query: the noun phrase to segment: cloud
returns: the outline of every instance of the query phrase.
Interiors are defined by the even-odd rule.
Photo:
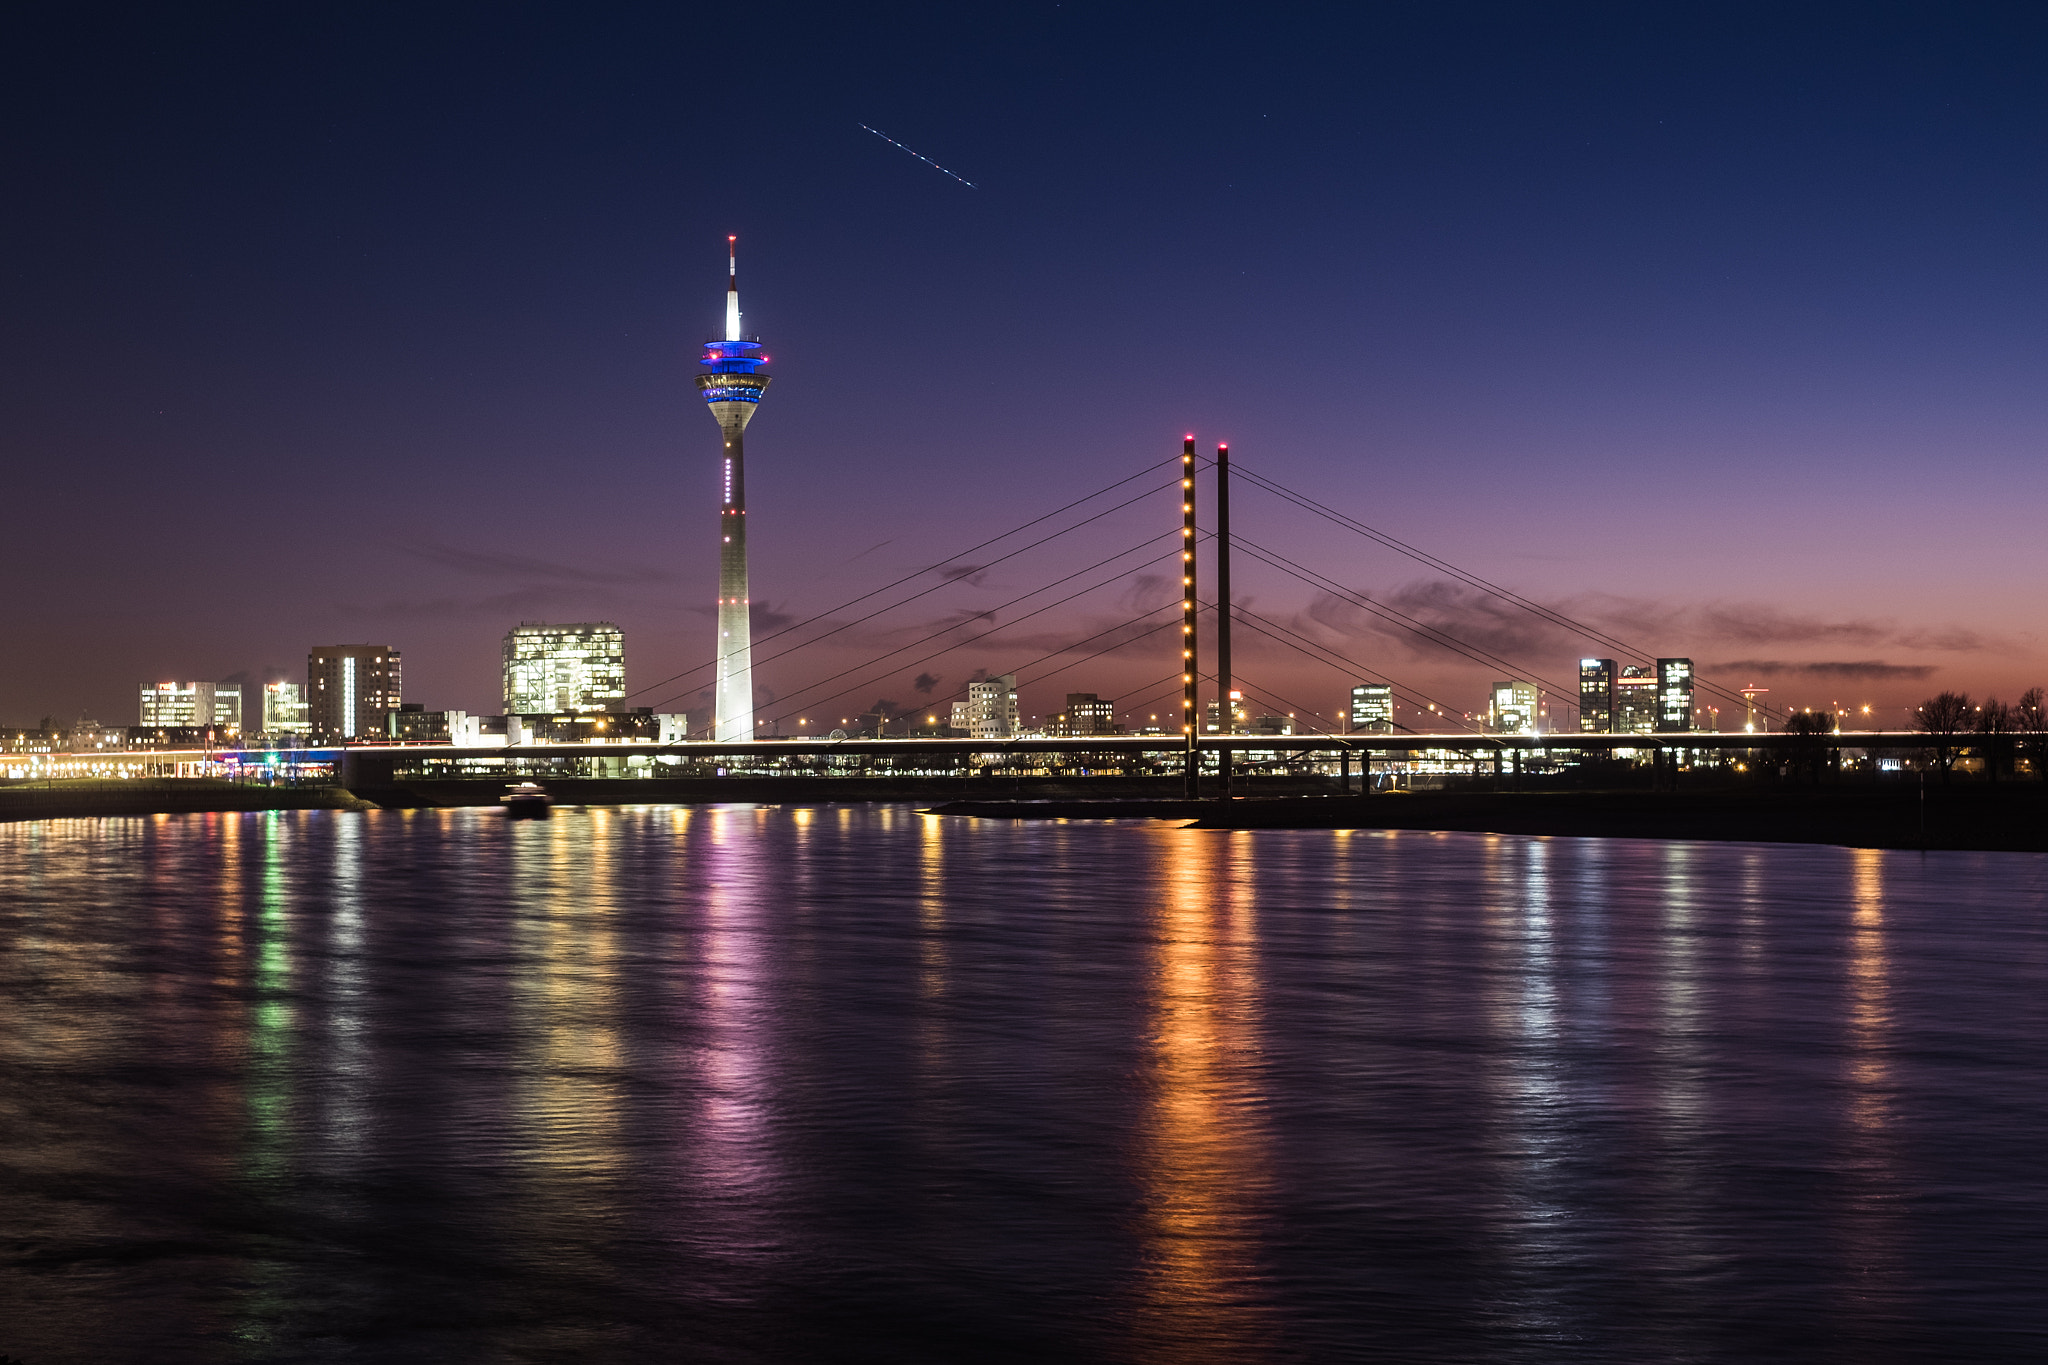
[[[913,681],[914,690],[923,695],[930,695],[941,680],[940,676],[925,672],[921,672]]]
[[[1877,660],[1808,662],[1748,659],[1707,664],[1702,672],[1737,674],[1754,677],[1773,677],[1793,674],[1841,680],[1899,681],[1922,680],[1938,671],[1934,666],[1892,664]]]
[[[351,602],[333,604],[328,614],[341,619],[366,618],[416,620],[447,620],[491,616],[531,620],[546,614],[551,607],[567,607],[569,615],[585,615],[593,597],[590,590],[550,586],[533,586],[510,592],[471,598],[444,597],[391,599],[374,606]]]
[[[394,547],[406,554],[446,567],[479,574],[580,583],[616,585],[673,582],[679,577],[674,572],[643,565],[601,568],[572,565],[494,551],[480,551],[429,542],[394,542]]]
[[[777,632],[795,624],[800,618],[793,612],[780,609],[767,602],[754,602],[750,608],[750,619],[753,629],[758,632]]]
[[[938,571],[941,576],[951,582],[964,582],[972,586],[978,586],[983,583],[986,566],[964,565],[942,567]]]
[[[2010,648],[1995,639],[1961,628],[1924,629],[1875,618],[1836,618],[1788,612],[1766,604],[1746,602],[1674,604],[1602,594],[1585,594],[1548,603],[1554,609],[1603,633],[1638,645],[1647,657],[1657,653],[1702,654],[1708,645],[1894,648],[1911,652],[1986,652]],[[1456,581],[1423,580],[1365,593],[1372,601],[1476,650],[1527,666],[1535,661],[1587,652],[1621,653],[1616,647],[1588,643],[1586,636]],[[1442,658],[1447,650],[1399,621],[1374,614],[1344,596],[1323,592],[1286,625],[1342,649],[1344,641],[1371,638],[1417,657]],[[1931,675],[1934,667],[1855,660],[1807,665],[1775,662],[1780,669],[1807,668],[1816,676],[1917,678]],[[1738,670],[1766,659],[1708,666]]]

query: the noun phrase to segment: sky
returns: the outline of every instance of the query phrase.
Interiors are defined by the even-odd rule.
[[[631,703],[707,714],[717,563],[718,433],[692,386],[698,344],[721,327],[725,236],[738,234],[746,330],[764,337],[775,383],[747,437],[756,637],[819,618],[757,650],[760,717],[790,730],[888,701],[937,709],[972,677],[1022,669],[1027,713],[1085,689],[1140,712],[1175,665],[1169,632],[1084,659],[1174,594],[1163,559],[1134,558],[1008,604],[1178,524],[1166,470],[1186,432],[1264,477],[1622,641],[1640,657],[1687,655],[1714,683],[1891,718],[1942,687],[2008,696],[2047,679],[2040,502],[2048,418],[2048,12],[2022,5],[977,6],[18,6],[0,46],[0,460],[0,722],[132,721],[143,680],[301,678],[310,646],[373,641],[403,651],[408,701],[498,711],[500,637],[519,621],[614,620],[625,629]],[[1235,673],[1262,708],[1332,715],[1366,675],[1467,710],[1509,672],[1569,688],[1580,656],[1618,654],[1242,482],[1234,530],[1323,578],[1320,588],[1238,553],[1233,596],[1248,616],[1324,649],[1321,663],[1240,625]],[[977,554],[948,558],[1157,464],[1159,492],[1032,551],[989,560],[1156,483],[1143,481]],[[1355,595],[1394,607],[1498,661],[1472,661],[1363,613]]]

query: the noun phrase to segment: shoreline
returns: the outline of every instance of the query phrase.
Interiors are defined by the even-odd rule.
[[[1641,792],[1413,793],[1270,800],[1123,802],[952,802],[930,808],[934,814],[987,819],[1178,819],[1197,830],[1406,830],[1543,836],[1814,844],[1878,849],[2048,852],[2048,784],[1971,784],[1927,791],[1923,818],[1918,788],[1727,790],[1675,794]]]

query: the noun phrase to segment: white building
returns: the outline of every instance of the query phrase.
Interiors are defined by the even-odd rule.
[[[229,727],[239,729],[242,722],[240,685],[196,682],[145,683],[140,685],[139,723],[144,726]]]
[[[968,699],[952,703],[951,727],[975,739],[1004,739],[1017,735],[1021,726],[1015,674],[1007,674],[968,684]]]
[[[625,698],[622,630],[610,621],[561,625],[523,623],[503,637],[503,702],[507,715],[602,712],[620,705]]]

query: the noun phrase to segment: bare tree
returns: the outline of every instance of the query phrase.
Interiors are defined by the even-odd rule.
[[[2017,727],[2013,708],[1993,698],[1989,698],[1977,711],[1975,728],[1981,737],[1987,775],[1993,783],[1997,782],[2001,768],[2010,765],[2014,746],[2013,734]]]
[[[1944,691],[1916,708],[1916,726],[1931,737],[1941,779],[1946,784],[1959,748],[1955,737],[1973,730],[1977,714],[1967,693]]]
[[[2013,728],[2020,738],[2018,747],[2038,775],[2048,781],[2048,700],[2041,687],[2033,687],[2024,692],[2012,708]]]
[[[1795,776],[1802,767],[1811,772],[1815,785],[1819,785],[1830,753],[1830,746],[1826,737],[1836,729],[1836,719],[1832,714],[1807,710],[1789,713],[1783,727],[1785,734],[1798,737],[1790,747],[1789,757]]]

